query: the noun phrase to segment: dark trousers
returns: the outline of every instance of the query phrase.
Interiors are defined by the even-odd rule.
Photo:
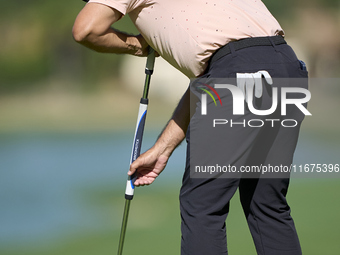
[[[238,174],[224,178],[194,178],[190,177],[190,167],[193,162],[192,148],[205,148],[204,156],[196,160],[203,164],[209,162],[213,165],[217,159],[220,164],[240,166],[265,165],[278,165],[289,166],[292,162],[294,152],[297,142],[300,126],[304,116],[294,105],[288,106],[287,114],[284,118],[297,120],[298,126],[287,128],[278,125],[272,128],[267,125],[260,128],[245,128],[240,125],[232,127],[224,127],[223,135],[219,132],[204,132],[206,116],[200,115],[200,102],[190,122],[190,127],[187,133],[187,162],[180,193],[181,225],[182,236],[181,245],[181,255],[217,255],[228,254],[225,223],[229,210],[229,202],[238,188],[241,202],[256,248],[257,253],[263,255],[301,255],[301,250],[297,234],[286,198],[289,182],[289,173],[273,178],[264,178],[260,175],[250,178],[243,173]],[[292,49],[286,43],[281,45],[261,46],[250,47],[235,51],[223,57],[211,64],[205,75],[198,79],[215,78],[235,78],[237,73],[254,73],[261,70],[266,70],[274,78],[307,78],[307,72],[302,70],[299,62]],[[272,101],[271,88],[265,85],[259,108],[268,109]],[[214,150],[216,143],[224,154],[222,161],[216,158]],[[245,115],[241,117],[247,121],[255,117],[246,107]],[[307,81],[296,84],[285,84],[276,86],[298,86],[307,88]],[[221,95],[223,102],[232,102],[232,97],[228,94]],[[282,119],[280,108],[270,117]],[[230,110],[227,114],[224,108],[226,119],[235,118]],[[232,103],[225,103],[223,108],[232,107]],[[256,119],[264,119],[269,116],[256,116]],[[208,112],[212,106],[218,109],[212,104],[208,104]],[[199,140],[195,133],[199,131]]]

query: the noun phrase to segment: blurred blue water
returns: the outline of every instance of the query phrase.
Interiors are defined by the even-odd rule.
[[[29,243],[46,238],[52,238],[72,229],[72,226],[80,226],[84,229],[104,228],[104,224],[93,218],[95,214],[87,207],[79,196],[79,190],[89,187],[104,186],[112,187],[118,184],[123,196],[127,169],[130,155],[133,132],[120,132],[122,133],[78,134],[22,134],[0,135],[0,245],[10,245],[16,242]],[[336,143],[332,144],[318,140],[309,135],[302,135],[296,153],[295,164],[314,163],[337,163],[340,152],[340,148]],[[183,171],[185,147],[182,145],[172,156],[167,169],[163,174],[168,176],[162,180],[175,180],[179,183]],[[146,133],[143,142],[143,149],[151,147],[158,134],[154,133]]]
[[[88,187],[105,186],[114,187],[119,182],[123,198],[129,163],[133,132],[126,133],[53,135],[49,134],[28,134],[4,135],[0,136],[0,246],[9,245],[17,241],[31,243],[36,240],[49,239],[57,236],[64,231],[70,231],[75,225],[77,229],[86,228],[94,229],[103,227],[103,223],[93,218],[95,214],[89,210],[79,196],[80,190]],[[184,162],[183,153],[184,146],[181,146],[179,151],[174,154],[169,166],[172,170],[165,173],[170,176],[182,171]],[[151,147],[157,136],[156,133],[145,133],[142,149]]]

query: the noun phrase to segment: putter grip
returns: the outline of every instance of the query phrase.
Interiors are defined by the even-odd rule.
[[[138,158],[140,154],[144,129],[147,110],[148,102],[148,90],[151,76],[153,72],[154,65],[155,59],[155,52],[150,46],[149,50],[149,54],[147,58],[146,69],[145,67],[146,78],[144,86],[143,96],[141,99],[139,109],[136,126],[134,139],[132,148],[130,164],[134,162]],[[125,194],[125,198],[128,200],[133,200],[134,190],[135,186],[134,185],[137,176],[135,171],[133,175],[128,177]]]
[[[141,99],[141,103],[140,103],[138,115],[137,119],[137,123],[135,133],[132,149],[131,155],[130,164],[132,163],[139,157],[141,149],[142,144],[142,140],[144,129],[147,110],[147,105],[148,107],[147,101]],[[129,200],[132,200],[134,193],[134,187],[135,189],[134,183],[136,179],[136,173],[128,177],[125,194],[125,198]]]

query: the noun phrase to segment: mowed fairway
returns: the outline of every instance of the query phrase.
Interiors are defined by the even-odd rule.
[[[131,254],[148,255],[152,254],[173,255],[180,254],[180,221],[178,195],[179,182],[174,184],[169,183],[161,188],[162,183],[158,183],[147,188],[139,188],[131,206],[130,215],[123,254]],[[340,255],[340,223],[339,218],[340,210],[338,194],[340,193],[340,179],[292,179],[288,199],[292,209],[292,214],[295,219],[304,254],[313,255]],[[107,223],[108,227],[104,230],[84,232],[69,237],[66,232],[64,237],[47,243],[39,242],[28,247],[17,244],[10,250],[4,250],[0,248],[0,254],[5,255],[72,255],[93,255],[116,254],[119,237],[119,232],[124,201],[121,194],[115,191],[95,191],[89,196],[89,203],[93,206],[97,207],[97,211],[109,218],[112,213],[112,221]],[[227,221],[229,249],[230,255],[252,255],[256,254],[239,201],[237,193],[231,202],[231,211]],[[164,183],[164,179],[158,181]]]

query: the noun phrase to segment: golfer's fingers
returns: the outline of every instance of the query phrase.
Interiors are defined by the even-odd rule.
[[[128,176],[129,174],[130,176],[135,173],[138,168],[142,166],[143,166],[145,160],[144,159],[142,156],[138,157],[130,166],[130,168],[128,172]]]
[[[137,170],[137,169],[141,170],[145,168],[148,169],[149,169],[151,165],[153,165],[155,160],[151,157],[150,156],[150,152],[148,151],[139,156],[130,166],[130,168],[128,172],[128,175],[130,175],[134,174]]]
[[[137,172],[137,178],[134,184],[139,186],[150,185],[158,176],[159,175],[154,172],[150,170],[144,169]]]
[[[134,183],[135,186],[141,186],[148,185],[152,184],[156,177],[144,176],[138,173],[136,181]]]
[[[146,180],[136,180],[134,184],[136,186],[142,186],[149,185],[152,183]]]

